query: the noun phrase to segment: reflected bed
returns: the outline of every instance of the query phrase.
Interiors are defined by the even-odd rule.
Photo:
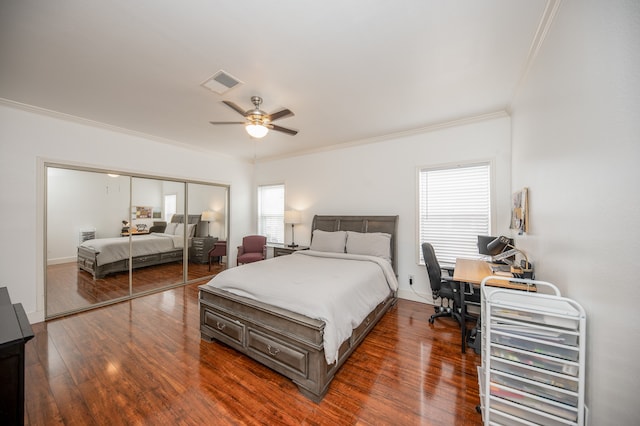
[[[163,233],[131,236],[131,245],[129,245],[129,238],[121,237],[88,240],[78,246],[77,259],[78,268],[92,274],[94,279],[104,278],[106,275],[119,272],[129,271],[130,262],[133,269],[173,262],[182,261],[184,256],[184,229],[176,227],[175,233],[167,234]],[[200,215],[188,215],[188,231],[190,236],[196,235],[200,220]],[[170,222],[178,225],[184,223],[184,214],[174,214]],[[132,253],[131,261],[128,254],[130,246]]]

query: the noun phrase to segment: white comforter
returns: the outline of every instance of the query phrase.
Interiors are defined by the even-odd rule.
[[[232,293],[283,308],[325,322],[324,339],[324,350],[327,363],[332,364],[337,360],[338,350],[341,344],[350,337],[353,329],[359,325],[374,308],[388,296],[391,290],[397,290],[398,284],[392,267],[388,261],[377,257],[369,256],[311,251],[299,251],[291,255],[278,257],[225,270],[212,279],[207,285],[226,290]]]
[[[175,249],[179,249],[184,247],[184,236],[159,233],[153,233],[148,235],[141,235],[133,236],[131,241],[132,253],[133,257],[153,254],[171,251]],[[97,262],[98,266],[129,258],[129,238],[117,237],[115,238],[104,238],[88,240],[80,244],[84,247],[90,248],[97,252]]]

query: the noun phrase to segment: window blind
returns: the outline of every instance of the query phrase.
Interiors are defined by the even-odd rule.
[[[442,265],[454,265],[456,257],[480,258],[477,247],[477,235],[489,235],[491,222],[490,163],[482,163],[449,168],[423,169],[419,171],[419,242],[420,264],[424,263],[421,246],[424,241],[433,245],[439,261]]]
[[[175,194],[164,195],[164,211],[165,219],[167,222],[171,221],[172,216],[176,213],[177,209],[177,195]]]
[[[266,185],[258,187],[258,233],[267,237],[267,242],[274,243],[284,243],[284,185]]]

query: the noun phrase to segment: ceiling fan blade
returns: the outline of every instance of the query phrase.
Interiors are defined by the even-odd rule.
[[[275,131],[277,131],[285,133],[293,136],[297,134],[299,132],[296,130],[294,130],[286,128],[272,124],[267,124],[266,127]]]
[[[222,102],[243,116],[245,116],[245,110],[244,110],[236,104],[230,101],[226,101],[226,100]]]
[[[245,124],[245,122],[238,121],[236,122],[216,122],[210,121],[210,124],[216,125],[221,124]]]
[[[273,121],[284,118],[289,116],[293,116],[294,114],[293,112],[288,109],[284,109],[282,110],[272,114],[267,115],[267,117],[266,117],[269,121]]]

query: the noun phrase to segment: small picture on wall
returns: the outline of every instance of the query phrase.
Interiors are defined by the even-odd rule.
[[[148,219],[152,218],[152,207],[148,207],[136,206],[135,209],[135,215],[136,219]]]
[[[161,217],[161,211],[153,211],[153,218],[156,219],[160,219]]]
[[[517,230],[518,234],[521,235],[529,230],[528,198],[528,188],[525,188],[513,194],[512,203],[511,221],[510,228]]]

